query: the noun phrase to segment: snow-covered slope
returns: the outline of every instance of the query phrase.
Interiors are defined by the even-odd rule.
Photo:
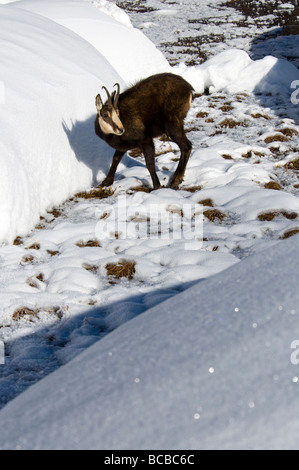
[[[262,252],[195,286],[124,325],[7,405],[0,413],[1,428],[0,449],[67,449],[85,448],[114,449],[208,449],[212,448],[277,449],[298,448],[299,425],[297,415],[299,366],[291,363],[297,352],[290,347],[299,338],[298,315],[298,264],[299,236],[284,242],[280,242],[267,251]]]
[[[66,23],[67,28],[50,19],[22,9],[27,2],[18,2],[0,6],[0,42],[1,84],[0,125],[1,129],[0,150],[0,242],[12,242],[17,235],[24,235],[35,225],[46,210],[61,203],[77,191],[87,189],[92,183],[97,171],[105,167],[104,158],[111,155],[111,150],[94,136],[92,117],[95,113],[94,98],[103,85],[111,88],[117,80],[123,87],[130,71],[122,65],[125,58],[124,47],[134,50],[138,59],[138,74],[145,76],[153,69],[167,63],[149,40],[138,31],[119,22],[87,2],[78,1],[62,2],[58,0],[49,2],[29,2],[31,11],[42,9],[54,19],[61,14],[61,23]],[[112,31],[114,37],[123,38],[121,47],[114,47],[103,35],[106,30]],[[96,48],[91,44],[96,36],[98,40]],[[111,63],[118,64],[117,71]],[[107,54],[107,46],[112,55]]]
[[[14,6],[35,12],[51,19],[73,31],[95,47],[109,62],[127,83],[133,83],[139,79],[158,72],[170,71],[171,68],[164,56],[156,48],[152,42],[145,37],[141,31],[132,27],[126,14],[111,2],[108,10],[109,2],[95,1],[94,6],[83,0],[22,0]]]

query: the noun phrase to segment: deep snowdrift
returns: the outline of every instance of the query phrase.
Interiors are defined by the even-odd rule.
[[[281,242],[266,252],[262,252],[201,283],[127,323],[7,405],[0,413],[1,426],[0,449],[74,449],[78,448],[119,449],[225,449],[234,448],[285,449],[298,448],[298,434],[299,428],[297,416],[299,366],[290,360],[299,354],[290,347],[299,338],[298,309],[297,258],[293,255],[299,251],[299,236],[285,242]]]
[[[161,52],[157,50],[153,43],[146,38],[142,32],[131,26],[128,16],[111,2],[109,10],[106,5],[109,2],[97,1],[92,5],[85,0],[22,0],[14,6],[29,10],[51,19],[73,31],[95,47],[110,63],[127,84],[133,83],[139,79],[152,74],[172,70]]]
[[[24,235],[35,225],[46,210],[61,203],[77,191],[87,189],[92,183],[97,171],[109,167],[109,158],[105,164],[105,157],[111,156],[111,150],[94,136],[92,118],[95,114],[94,97],[103,85],[111,88],[117,80],[123,87],[129,70],[122,66],[124,59],[124,47],[130,49],[139,60],[137,69],[139,77],[147,75],[151,68],[157,70],[168,66],[167,62],[142,33],[119,22],[88,3],[83,1],[57,2],[29,2],[32,10],[42,7],[56,14],[61,11],[61,22],[69,24],[70,30],[49,19],[21,9],[28,2],[18,2],[1,6],[0,35],[1,86],[4,96],[4,103],[0,105],[0,242],[12,242],[17,235]],[[122,47],[114,47],[98,32],[113,31],[114,37],[122,37]],[[93,45],[84,40],[85,35],[93,43],[97,31],[98,43]],[[106,50],[109,43],[109,50],[102,54],[96,48]],[[144,50],[149,52],[147,57],[142,55]],[[110,64],[116,63],[118,71]],[[79,28],[81,35],[74,33]]]

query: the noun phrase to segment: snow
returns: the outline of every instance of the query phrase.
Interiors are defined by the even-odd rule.
[[[277,94],[286,93],[290,94],[290,83],[299,79],[299,71],[294,65],[283,59],[278,59],[272,56],[268,56],[259,60],[253,61],[245,51],[236,49],[229,49],[211,58],[201,65],[190,67],[185,67],[181,64],[175,68],[193,85],[197,92],[203,93],[206,88],[211,93],[221,91],[225,91],[232,94],[243,92],[268,93]]]
[[[105,57],[126,83],[133,83],[147,75],[159,72],[170,71],[170,67],[163,55],[155,47],[139,30],[133,28],[125,13],[109,2],[94,1],[92,6],[81,0],[64,1],[58,0],[22,0],[15,6],[34,12],[51,19],[73,31],[95,47]]]
[[[162,55],[144,35],[124,20],[124,12],[116,7],[107,8],[107,2],[57,1],[20,0],[13,7],[2,6],[1,26],[2,54],[2,81],[5,88],[5,104],[0,107],[1,128],[5,130],[1,145],[1,222],[0,241],[12,242],[17,235],[25,235],[51,207],[58,205],[73,194],[90,186],[93,179],[100,181],[105,170],[95,175],[95,161],[98,169],[101,165],[96,153],[99,146],[87,121],[94,113],[93,97],[103,84],[110,87],[118,80],[122,85],[134,82],[143,76],[172,69]],[[266,92],[280,94],[290,90],[290,83],[299,79],[298,69],[284,60],[269,57],[253,62],[246,52],[235,49],[222,52],[201,65],[188,68],[182,65],[174,68],[174,72],[181,73],[201,93],[207,88],[212,92],[223,90],[231,94],[243,91]],[[14,63],[18,63],[18,75],[11,73]],[[33,41],[44,31],[42,42]],[[112,154],[107,148],[103,151],[103,156]],[[19,138],[13,137],[16,127]],[[18,83],[22,75],[22,88]],[[76,58],[72,58],[76,46]],[[18,32],[12,37],[11,30]],[[46,58],[43,50],[49,51]],[[74,123],[85,123],[80,127]],[[134,167],[131,174],[136,175]],[[34,128],[34,140],[31,134]],[[80,156],[78,145],[80,139]],[[21,118],[26,114],[26,120]]]
[[[132,81],[150,71],[147,61],[141,60],[146,51],[152,67],[158,69],[165,60],[149,41],[138,31],[119,22],[88,3],[79,1],[65,2],[36,2],[18,1],[15,6],[1,6],[0,30],[1,52],[1,80],[5,89],[5,103],[0,106],[0,119],[2,131],[0,159],[1,174],[0,195],[0,242],[12,242],[17,235],[25,235],[51,207],[58,205],[76,192],[89,188],[93,180],[92,163],[97,158],[101,148],[103,157],[111,155],[111,151],[97,144],[92,125],[84,127],[84,133],[73,132],[76,123],[83,123],[94,115],[94,97],[103,85],[111,87],[117,80],[123,87],[128,77],[123,73],[125,56],[124,50],[134,50],[138,64],[135,75],[130,73]],[[63,27],[45,17],[22,9],[26,7],[49,16],[57,14],[63,24],[69,17],[70,27]],[[120,48],[102,39],[108,30],[118,37],[124,37]],[[89,43],[71,31],[77,23],[88,35]],[[73,145],[77,145],[79,139],[81,155],[75,155]],[[111,64],[118,60],[118,72]],[[112,54],[105,52],[107,43]],[[102,52],[94,50],[97,45]],[[14,73],[16,63],[18,74]],[[95,45],[95,38],[100,42]],[[101,166],[98,158],[97,167]],[[84,9],[85,15],[80,19]]]
[[[206,280],[126,323],[10,403],[0,413],[2,427],[0,449],[244,449],[298,449],[298,420],[296,414],[298,395],[298,367],[291,363],[292,346],[298,335],[298,305],[299,299],[297,282],[298,262],[299,236],[285,242],[276,243],[271,249],[255,255],[212,278]]]
[[[130,19],[124,10],[105,0],[21,0],[13,2],[2,1],[0,20],[0,127],[0,365],[4,346],[5,360],[0,369],[0,418],[6,431],[0,437],[0,447],[142,448],[146,447],[233,448],[295,447],[296,425],[293,411],[297,371],[290,362],[290,344],[297,340],[297,266],[299,215],[297,168],[299,137],[298,108],[295,97],[299,71],[286,57],[298,57],[297,35],[259,43],[259,54],[250,49],[250,40],[260,30],[255,24],[231,29],[241,17],[233,10],[220,7],[219,0],[200,5],[193,0],[184,0],[167,6],[158,0],[151,0],[152,9],[141,14],[131,6]],[[94,98],[103,85],[110,88],[118,81],[122,89],[144,76],[167,70],[183,75],[197,91],[185,124],[193,148],[184,181],[177,192],[165,187],[151,192],[151,180],[141,155],[126,154],[118,169],[114,183],[103,198],[88,199],[76,194],[97,185],[106,177],[113,151],[94,135]],[[173,142],[155,139],[157,172],[162,185],[166,187],[178,163],[179,151]],[[215,37],[220,34],[226,37],[221,42],[205,41],[206,60],[200,60],[199,49],[180,51],[172,41],[181,38]],[[117,279],[108,273],[107,265],[127,262],[134,266],[132,278]],[[172,65],[160,53],[167,48]],[[138,25],[153,42],[137,29]]]

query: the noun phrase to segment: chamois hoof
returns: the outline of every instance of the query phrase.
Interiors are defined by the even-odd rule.
[[[173,181],[169,184],[169,188],[174,190],[178,190],[181,183],[181,181]]]
[[[106,178],[99,186],[102,187],[108,187],[112,185],[113,184],[113,180],[112,182],[111,180]]]

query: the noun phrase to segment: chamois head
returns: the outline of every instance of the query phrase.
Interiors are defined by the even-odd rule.
[[[108,134],[123,135],[125,131],[124,127],[120,119],[119,114],[118,103],[120,91],[120,84],[116,83],[117,90],[113,91],[111,96],[109,92],[105,86],[101,87],[107,92],[107,101],[103,104],[100,94],[97,95],[95,102],[98,114],[98,121],[101,129],[104,134]]]

